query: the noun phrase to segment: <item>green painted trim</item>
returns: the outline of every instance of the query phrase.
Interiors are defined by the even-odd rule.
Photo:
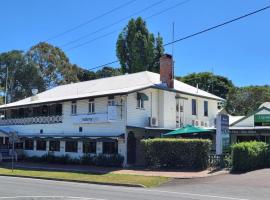
[[[233,126],[241,121],[242,121],[248,118],[248,117],[252,117],[250,116],[254,115],[260,111],[265,109],[266,110],[270,112],[270,108],[264,107],[260,107],[262,108],[259,108],[250,114],[238,120],[230,125],[231,126]]]

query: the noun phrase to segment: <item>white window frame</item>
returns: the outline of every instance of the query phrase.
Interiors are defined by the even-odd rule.
[[[115,99],[109,99],[108,102],[108,106],[115,106],[116,104]]]
[[[77,115],[77,102],[76,101],[72,101],[71,106],[71,114],[73,115]]]
[[[142,99],[137,99],[137,108],[142,109],[144,109],[144,100]]]
[[[88,113],[90,114],[94,114],[95,112],[95,104],[94,100],[89,100],[88,107]]]

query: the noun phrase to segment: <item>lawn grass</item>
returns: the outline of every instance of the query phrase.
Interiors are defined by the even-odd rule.
[[[80,181],[82,182],[101,183],[110,183],[127,184],[131,184],[142,185],[146,187],[154,187],[166,182],[170,179],[169,178],[163,177],[146,176],[136,175],[114,174],[113,173],[99,174],[84,173],[74,172],[51,171],[39,170],[33,170],[15,169],[12,173],[11,169],[4,168],[0,168],[0,175],[21,176],[27,177],[44,178],[52,179]]]

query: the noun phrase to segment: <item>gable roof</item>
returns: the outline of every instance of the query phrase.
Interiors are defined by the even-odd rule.
[[[262,106],[263,107],[259,107],[258,109],[246,116],[241,118],[230,125],[231,126],[233,126],[238,123],[248,118],[253,115],[254,115],[259,112],[263,110],[266,110],[270,112],[270,108]]]
[[[94,80],[81,82],[58,86],[56,87],[40,93],[36,95],[36,98],[29,97],[19,101],[0,106],[0,109],[5,108],[21,106],[33,104],[38,104],[48,102],[53,102],[69,100],[74,99],[80,99],[84,98],[93,97],[103,96],[117,94],[127,94],[132,92],[137,91],[151,87],[166,90],[170,90],[182,93],[199,96],[216,100],[223,101],[224,99],[179,81],[174,80],[174,89],[170,89],[161,84],[160,79],[160,75],[152,72],[145,71],[136,73],[111,77],[98,79]]]

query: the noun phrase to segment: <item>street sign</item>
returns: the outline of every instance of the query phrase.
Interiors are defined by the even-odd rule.
[[[229,127],[229,116],[225,114],[218,114],[216,120],[216,153],[217,155],[221,155],[222,154],[224,149],[228,148],[230,144]]]

